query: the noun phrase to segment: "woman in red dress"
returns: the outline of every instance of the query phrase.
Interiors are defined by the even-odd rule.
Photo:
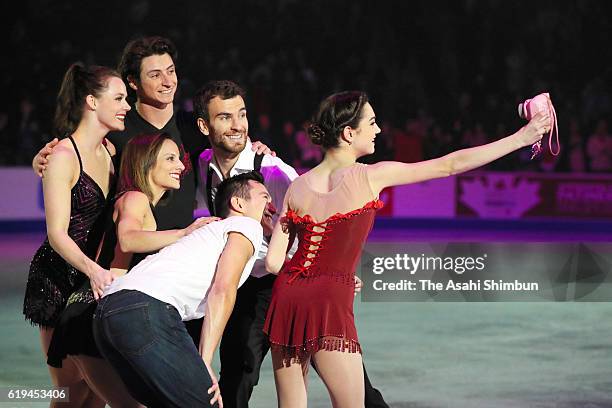
[[[320,164],[298,178],[289,186],[279,221],[275,227],[266,259],[266,267],[271,272],[280,274],[275,282],[264,330],[270,339],[279,407],[306,407],[306,376],[310,360],[313,359],[319,375],[328,389],[333,406],[337,408],[364,407],[364,384],[361,351],[354,322],[353,307],[354,273],[364,243],[372,227],[376,210],[383,206],[377,196],[385,187],[413,183],[456,174],[477,168],[516,150],[539,141],[550,128],[549,117],[540,113],[516,133],[489,144],[454,152],[440,158],[416,163],[382,162],[369,166],[355,162],[359,157],[373,153],[376,135],[380,132],[373,109],[364,92],[352,91],[331,95],[322,102],[308,130],[311,140],[325,149],[325,158]],[[285,262],[286,249],[295,235],[299,241],[299,249],[290,261]]]

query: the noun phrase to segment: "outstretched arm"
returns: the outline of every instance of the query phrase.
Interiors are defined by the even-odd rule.
[[[230,232],[224,249],[219,259],[213,281],[207,297],[205,314],[199,347],[200,354],[206,364],[211,364],[214,352],[218,345],[234,305],[238,286],[242,273],[249,259],[253,256],[254,248],[250,240],[238,232]]]
[[[129,191],[119,198],[114,206],[117,213],[117,237],[121,251],[125,253],[143,253],[156,251],[169,245],[198,228],[218,219],[217,217],[204,217],[196,219],[188,228],[162,231],[152,231],[144,230],[143,226],[145,215],[150,211],[150,207],[148,197],[143,193],[136,191]]]
[[[461,173],[480,167],[521,148],[531,145],[541,139],[543,135],[550,130],[550,120],[547,114],[539,113],[526,125],[514,134],[488,144],[456,151],[442,157],[417,163],[383,162],[368,166],[368,177],[373,191],[376,195],[383,189],[390,186],[414,183]]]
[[[214,384],[207,392],[214,395],[210,402],[218,401],[221,408],[223,404],[216,375],[212,367],[213,354],[218,345],[235,303],[236,294],[241,275],[248,261],[253,255],[255,249],[251,241],[239,232],[230,232],[226,244],[217,264],[215,275],[207,297],[204,321],[202,326],[199,347],[199,352]]]

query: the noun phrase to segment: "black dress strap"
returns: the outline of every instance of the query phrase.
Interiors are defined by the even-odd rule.
[[[79,161],[80,171],[82,174],[83,170],[83,166],[80,154],[76,144],[72,136],[68,136],[69,139],[73,145]]]
[[[107,139],[105,138],[102,144],[103,144],[104,147],[111,158],[112,160],[113,156],[110,152],[107,146]]]

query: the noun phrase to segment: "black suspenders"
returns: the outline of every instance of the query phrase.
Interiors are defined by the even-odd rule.
[[[209,163],[207,170],[206,187],[206,193],[209,212],[211,216],[215,216],[214,202],[213,191],[212,186],[213,170]],[[262,163],[264,156],[263,154],[256,154],[254,158],[253,169],[256,171],[260,171]]]
[[[215,213],[214,208],[214,201],[212,191],[212,182],[213,170],[209,163],[207,171],[206,192],[209,212],[212,217]]]
[[[256,154],[254,158],[254,164],[253,168],[254,170],[259,172],[261,169],[262,162],[264,157],[264,154]]]

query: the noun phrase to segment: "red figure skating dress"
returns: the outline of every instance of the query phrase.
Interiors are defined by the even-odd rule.
[[[306,356],[321,350],[333,350],[353,352],[361,352],[354,321],[353,305],[354,297],[354,275],[364,244],[373,224],[376,210],[383,205],[372,192],[367,176],[365,165],[356,164],[345,171],[341,182],[328,193],[313,191],[305,177],[297,178],[289,188],[286,198],[288,210],[285,218],[281,221],[291,234],[296,234],[300,246],[291,260],[284,265],[275,282],[264,328],[273,349],[282,351],[284,361],[301,360]]]

